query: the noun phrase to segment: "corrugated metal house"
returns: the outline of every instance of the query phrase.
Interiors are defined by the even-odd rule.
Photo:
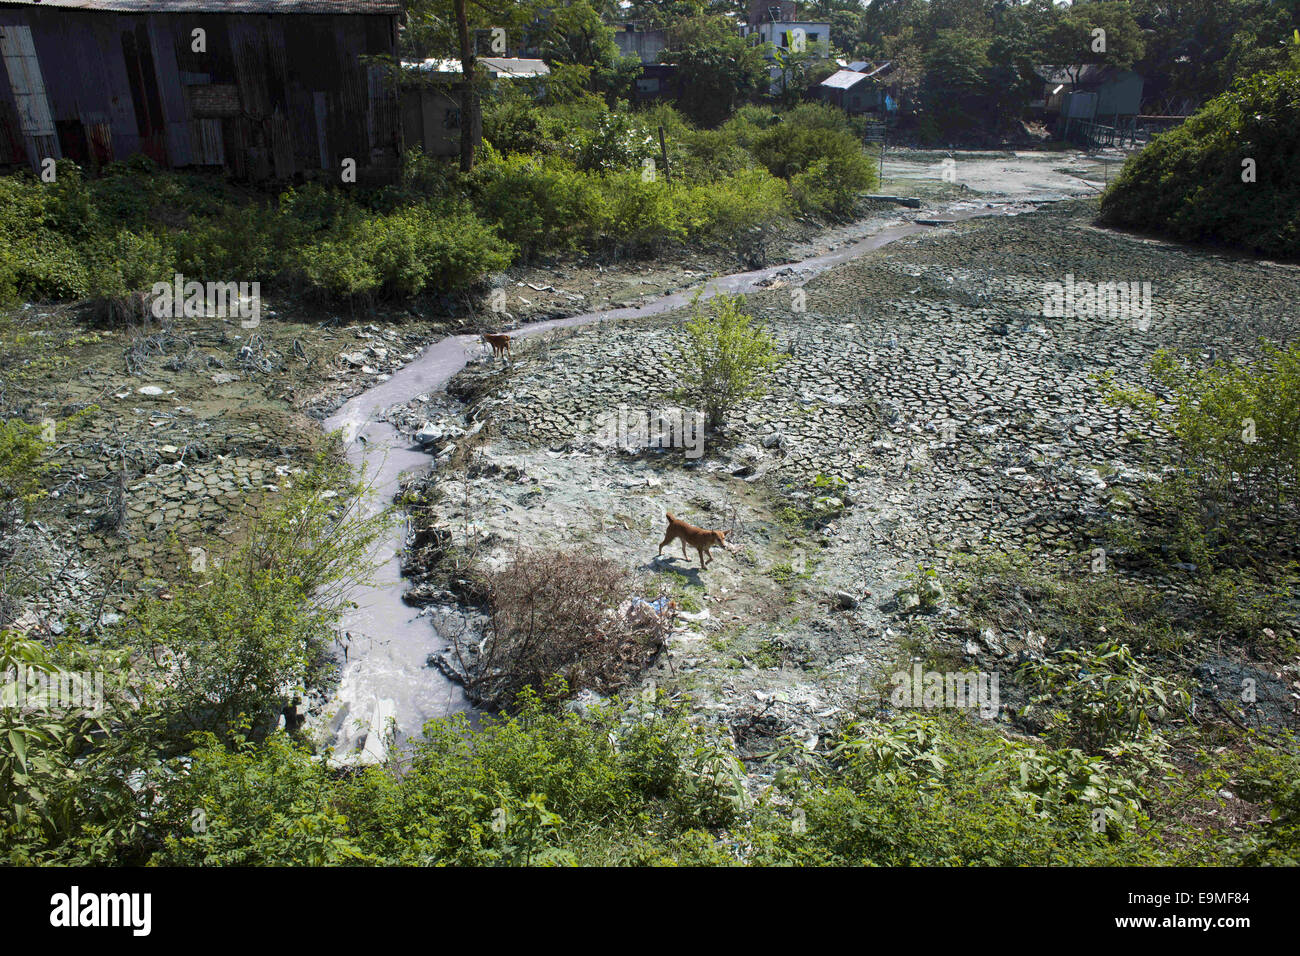
[[[240,177],[265,180],[340,171],[344,158],[354,159],[360,171],[393,168],[402,144],[397,89],[382,66],[364,58],[396,55],[400,6],[397,0],[0,0],[0,164],[40,164],[44,158],[68,158],[92,166],[142,153],[167,167],[220,166]]]
[[[1031,109],[1041,110],[1048,114],[1064,114],[1069,103],[1076,117],[1090,119],[1129,117],[1140,112],[1144,80],[1136,72],[1102,64],[1081,64],[1070,66],[1038,66],[1033,70],[1042,83],[1040,97],[1029,103]],[[1088,115],[1081,116],[1079,103],[1086,103]],[[1082,97],[1072,94],[1096,94]]]
[[[867,61],[859,61],[846,68],[839,70],[810,91],[811,96],[837,106],[854,115],[869,112],[884,112],[888,107],[888,98],[892,88],[887,77],[895,71],[892,62],[886,61],[878,63]]]

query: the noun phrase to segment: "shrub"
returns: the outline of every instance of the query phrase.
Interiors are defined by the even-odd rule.
[[[201,735],[187,768],[166,780],[160,813],[150,822],[163,843],[150,862],[159,866],[305,866],[354,865],[374,861],[349,838],[348,819],[337,809],[337,787],[326,764],[282,733],[275,733],[259,746],[239,734],[227,743],[210,734]]]
[[[520,713],[508,718],[487,718],[471,733],[463,717],[429,722],[409,767],[401,774],[372,770],[347,787],[344,805],[363,845],[389,862],[409,864],[609,864],[704,859],[716,862],[727,858],[704,828],[723,826],[733,821],[744,804],[741,769],[730,749],[691,723],[688,708],[656,702],[626,709],[616,706],[595,708],[583,716],[555,710],[549,697],[528,691],[520,696]],[[552,696],[564,696],[564,688],[552,687]]]
[[[1148,146],[1126,162],[1122,172],[1101,199],[1101,222],[1159,232],[1184,241],[1213,241],[1267,255],[1294,257],[1300,255],[1300,177],[1295,176],[1295,157],[1300,154],[1300,70],[1290,69],[1275,73],[1262,73],[1240,80],[1177,128],[1154,138]],[[1254,160],[1256,182],[1243,182],[1243,161]]]
[[[768,333],[752,328],[750,316],[740,310],[744,299],[720,294],[709,301],[706,307],[696,303],[678,341],[678,349],[683,361],[682,382],[686,396],[704,408],[709,427],[722,425],[728,412],[741,402],[765,394],[767,377],[781,362],[775,341]]]
[[[648,621],[622,607],[636,591],[629,575],[611,560],[581,552],[520,551],[503,569],[483,573],[482,584],[488,599],[483,649],[473,653],[464,641],[456,642],[456,651],[469,678],[466,687],[472,698],[494,708],[511,707],[527,686],[539,690],[560,677],[573,692],[590,688],[604,695],[622,686],[659,651],[666,633],[666,619]]]
[[[507,718],[485,717],[475,729],[461,716],[429,722],[402,768],[372,767],[340,778],[298,744],[277,733],[260,746],[241,739],[233,750],[208,737],[193,754],[188,772],[168,775],[151,829],[164,845],[151,862],[170,865],[328,865],[366,863],[397,865],[542,865],[729,862],[733,860],[705,828],[730,824],[744,803],[739,765],[730,751],[690,723],[687,709],[654,702],[629,711],[599,707],[584,716],[555,712],[546,698],[530,692],[522,696],[520,714]],[[194,828],[192,811],[203,810],[206,827]]]
[[[499,225],[502,233],[519,246],[526,258],[545,250],[573,250],[599,231],[599,226],[606,218],[605,203],[596,178],[585,176],[566,161],[555,158],[540,160],[515,155],[496,162],[485,161],[476,168],[471,181],[477,209],[490,221]]]
[[[823,112],[809,112],[809,116],[817,121],[816,125],[806,125],[797,120],[789,119],[757,135],[750,150],[774,175],[790,181],[792,195],[800,208],[807,212],[842,216],[852,211],[860,193],[872,187],[876,180],[873,164],[850,133],[821,120]]]
[[[45,446],[41,426],[14,419],[0,420],[0,527],[7,527],[10,510],[16,505],[28,508],[43,494],[41,475],[51,467],[42,461]]]
[[[272,730],[286,701],[314,687],[324,676],[325,652],[349,585],[366,577],[371,546],[382,532],[387,516],[367,517],[356,506],[362,486],[347,483],[346,466],[321,457],[250,530],[245,541],[227,554],[214,554],[203,570],[192,572],[174,587],[172,600],[146,599],[133,611],[126,641],[141,653],[141,668],[161,689],[157,702],[168,722],[168,739],[178,743],[191,733],[250,733],[257,738]],[[331,495],[343,486],[349,497]]]
[[[323,238],[309,244],[299,252],[300,269],[309,287],[336,297],[375,296],[408,297],[427,292],[447,292],[470,286],[485,274],[508,266],[514,250],[466,206],[415,206],[403,207],[390,214],[369,215],[324,234]]]
[[[729,242],[770,224],[785,215],[789,205],[787,191],[783,183],[762,169],[747,169],[711,183],[682,187],[677,194],[687,220],[687,226],[691,236],[715,242]]]
[[[483,111],[483,136],[502,156],[539,154],[552,151],[556,145],[555,141],[549,134],[543,111],[534,104],[517,98],[510,99]]]
[[[1161,724],[1190,712],[1191,696],[1168,680],[1158,677],[1136,661],[1127,645],[1104,642],[1092,649],[1058,649],[1049,660],[1026,662],[1024,672],[1037,694],[1025,711],[1028,716],[1041,715],[1046,739],[1092,753],[1131,741],[1151,739]]]
[[[644,160],[657,155],[659,151],[656,136],[633,117],[623,113],[605,113],[599,117],[594,126],[574,131],[574,140],[570,155],[577,168],[585,172],[609,172],[641,167]]]
[[[1182,525],[1179,546],[1195,551],[1197,559],[1214,560],[1216,554],[1231,561],[1247,559],[1255,541],[1261,540],[1291,552],[1300,520],[1300,344],[1283,348],[1265,345],[1258,361],[1252,365],[1221,361],[1208,368],[1190,367],[1166,349],[1155,354],[1150,369],[1167,400],[1142,390],[1111,390],[1109,400],[1138,408],[1166,430],[1177,442],[1174,473],[1148,486],[1164,520]]]
[[[1300,756],[1294,734],[1288,733],[1279,740],[1252,739],[1238,776],[1238,793],[1242,798],[1267,807],[1268,819],[1261,832],[1247,836],[1238,851],[1239,864],[1249,866],[1300,866]]]
[[[668,141],[673,176],[693,185],[718,181],[753,168],[756,164],[748,152],[740,146],[734,135],[724,130],[693,130],[679,134]]]
[[[287,228],[287,218],[259,205],[224,205],[217,214],[205,217],[192,217],[186,228],[177,233],[175,239],[175,269],[184,275],[203,281],[272,281],[284,266],[286,250],[293,247],[293,232]]]
[[[607,245],[633,252],[653,252],[667,242],[684,238],[687,231],[676,196],[661,178],[645,183],[639,173],[605,176],[601,184],[605,206],[604,232]]]
[[[754,862],[844,865],[1076,865],[1150,862],[1158,857],[1159,844],[1135,827],[1141,816],[1099,833],[1092,825],[1091,809],[1109,801],[1105,794],[1124,779],[1098,760],[1063,761],[1061,754],[1004,738],[994,730],[976,727],[953,715],[908,714],[889,720],[868,721],[850,726],[834,745],[831,765],[789,777],[782,787],[794,809],[768,805],[761,814]]]
[[[0,628],[0,698],[6,698],[0,705],[0,793],[0,855],[15,866],[57,862],[86,865],[112,861],[119,846],[138,841],[145,827],[147,800],[130,788],[126,774],[152,767],[156,762],[148,753],[137,750],[131,737],[120,732],[123,722],[132,719],[140,700],[126,691],[129,666],[126,654],[87,650],[69,643],[55,649]],[[18,701],[14,685],[4,686],[19,673],[41,675],[68,688],[88,687],[91,695],[97,678],[102,701],[87,700],[91,707],[71,706],[67,699]],[[87,684],[69,683],[69,674],[91,678]]]

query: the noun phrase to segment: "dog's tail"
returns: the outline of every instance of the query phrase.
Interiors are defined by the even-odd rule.
[[[676,517],[671,513],[666,513],[667,518],[669,523],[673,523],[677,521]]]

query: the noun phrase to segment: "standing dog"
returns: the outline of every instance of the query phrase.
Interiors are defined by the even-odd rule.
[[[487,333],[482,336],[483,341],[492,347],[494,360],[499,354],[504,358],[511,357],[510,346],[511,338],[509,334],[501,333]]]
[[[665,536],[659,547],[659,554],[662,555],[662,548],[676,539],[681,541],[684,558],[688,558],[687,547],[688,543],[696,549],[699,555],[702,569],[706,567],[707,561],[713,560],[709,552],[713,545],[728,549],[725,539],[726,532],[719,530],[706,530],[680,520],[668,512],[667,517],[668,524]]]

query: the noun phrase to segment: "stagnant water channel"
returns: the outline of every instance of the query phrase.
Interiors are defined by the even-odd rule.
[[[405,587],[400,570],[406,535],[405,522],[397,522],[378,546],[378,554],[387,556],[367,582],[355,586],[349,597],[357,606],[346,613],[339,626],[347,635],[347,652],[324,728],[339,762],[379,762],[386,757],[386,733],[390,720],[395,724],[394,744],[399,747],[430,719],[474,710],[461,688],[427,663],[430,656],[447,648],[430,619],[401,600]],[[439,341],[381,383],[352,398],[323,423],[326,431],[341,431],[350,463],[363,472],[369,488],[361,505],[367,514],[377,514],[393,501],[402,473],[430,467],[434,458],[380,417],[386,409],[442,387],[483,349],[477,335],[453,335]],[[755,291],[763,281],[793,268],[800,283],[837,265],[859,257],[903,237],[927,231],[933,227],[901,219],[863,239],[813,258],[715,278],[695,287],[646,302],[639,307],[612,309],[533,323],[510,332],[517,339],[554,330],[663,313],[688,305],[698,292],[702,301],[720,293],[734,294]],[[1015,200],[954,203],[923,214],[930,219],[958,220],[991,215],[1013,215],[1065,197],[1058,195]]]

